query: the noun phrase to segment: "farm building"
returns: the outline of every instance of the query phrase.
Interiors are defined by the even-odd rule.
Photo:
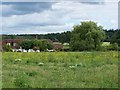
[[[27,52],[27,50],[22,49],[20,45],[19,44],[23,41],[20,39],[4,39],[6,40],[2,40],[0,43],[1,47],[3,45],[10,45],[14,53],[15,52],[19,52],[17,51],[22,52]],[[40,39],[42,40],[46,40],[49,44],[53,45],[54,49],[53,47],[53,50],[48,50],[47,48],[47,51],[61,51],[63,49],[63,45],[61,43],[57,42],[53,42],[52,40],[48,39]],[[28,52],[36,52],[32,49],[29,49]],[[37,52],[40,52],[38,49]],[[1,50],[2,52],[2,49]]]
[[[54,49],[57,51],[61,51],[63,49],[63,45],[61,43],[57,42],[53,42]]]
[[[13,49],[17,49],[20,48],[18,44],[22,41],[19,39],[6,39],[2,41],[3,46],[5,44],[12,46]]]

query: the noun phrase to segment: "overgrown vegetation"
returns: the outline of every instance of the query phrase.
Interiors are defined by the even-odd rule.
[[[3,52],[2,56],[3,58],[3,69],[2,67],[3,73],[2,71],[3,76],[2,78],[3,84],[3,88],[23,88],[27,87],[36,88],[118,88],[118,52],[113,51],[109,52],[98,52],[94,51],[96,52],[56,52],[48,53],[50,52],[33,53],[29,53],[9,52]]]

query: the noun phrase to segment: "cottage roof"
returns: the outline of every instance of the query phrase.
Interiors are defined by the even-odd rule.
[[[63,47],[63,45],[59,42],[53,42],[54,48],[55,49],[62,49]]]
[[[1,42],[5,43],[16,43],[22,41],[19,39],[6,39]]]
[[[59,42],[53,42],[53,44],[62,44]]]

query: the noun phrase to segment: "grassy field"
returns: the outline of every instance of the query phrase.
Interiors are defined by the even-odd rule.
[[[118,52],[114,52],[110,51],[112,52],[53,52],[29,53],[21,53],[15,52],[17,53],[9,52],[3,52],[3,57],[2,61],[3,65],[3,78],[2,76],[3,82],[3,88],[23,87],[42,88],[118,88]]]

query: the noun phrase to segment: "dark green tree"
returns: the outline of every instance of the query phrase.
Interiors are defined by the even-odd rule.
[[[71,50],[76,51],[92,50],[96,50],[100,49],[100,46],[103,39],[104,41],[105,35],[105,34],[103,30],[102,26],[98,26],[97,23],[90,21],[86,21],[88,22],[81,22],[81,25],[78,25],[74,26],[71,34],[71,39],[70,44]]]
[[[47,41],[45,40],[40,40],[38,41],[39,45],[40,46],[38,46],[40,51],[46,51],[47,47]]]
[[[37,52],[35,51],[39,50],[39,40],[32,40],[31,42],[31,46],[34,51]]]
[[[51,50],[52,48],[53,50],[53,45],[48,43],[47,44],[47,49]]]
[[[32,42],[29,40],[25,40],[23,41],[22,41],[20,45],[22,48],[23,49],[27,50],[27,53],[29,49],[32,49]]]
[[[117,43],[120,48],[120,30],[116,30],[116,31],[111,38],[111,43],[114,44],[112,43]]]

